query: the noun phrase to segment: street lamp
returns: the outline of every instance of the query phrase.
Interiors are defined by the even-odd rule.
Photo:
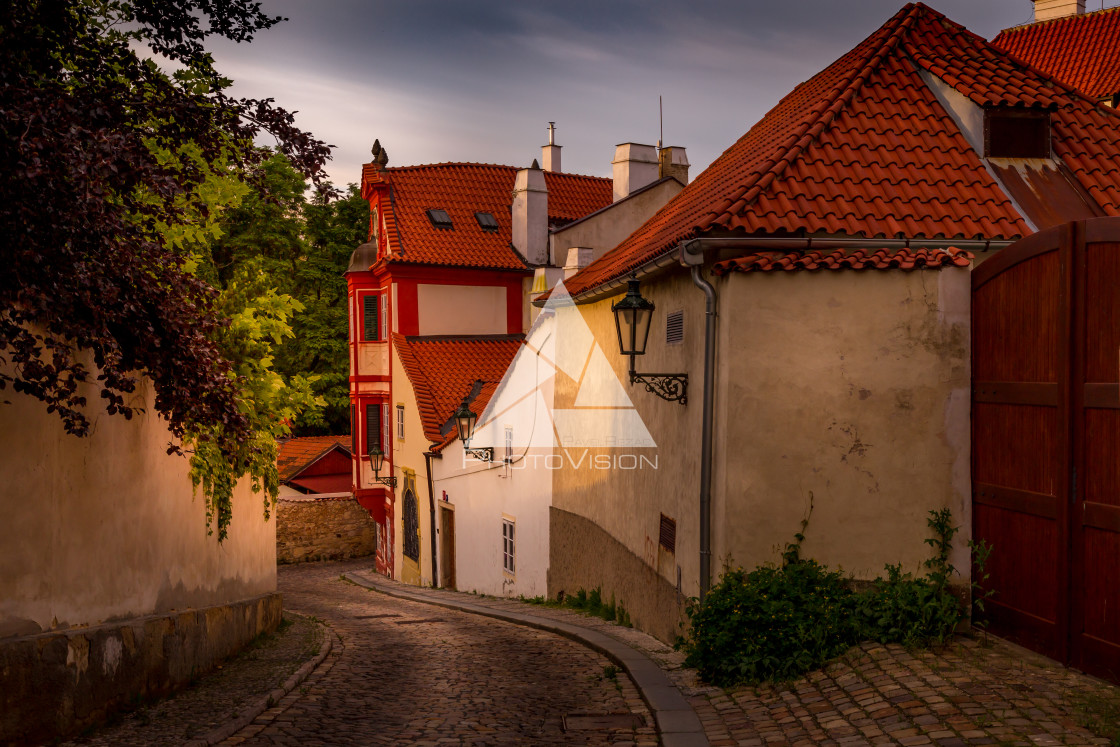
[[[375,482],[388,486],[391,488],[395,488],[397,484],[397,479],[394,475],[382,479],[379,475],[384,459],[384,455],[379,446],[375,445],[370,448],[369,453],[370,463],[375,474],[374,478]]]
[[[478,449],[469,449],[469,443],[474,434],[477,416],[469,407],[470,396],[467,395],[453,415],[464,450],[467,455],[479,460],[489,462],[493,461],[493,449],[489,447]]]
[[[649,392],[669,401],[676,401],[683,405],[687,403],[687,374],[647,374],[635,372],[635,357],[645,354],[655,304],[642,297],[639,290],[640,282],[635,276],[628,281],[628,291],[622,300],[612,305],[621,354],[630,357],[629,367],[630,383],[641,382]]]

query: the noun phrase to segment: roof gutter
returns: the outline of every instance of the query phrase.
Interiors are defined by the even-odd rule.
[[[627,281],[632,278],[640,279],[660,272],[670,266],[680,264],[680,251],[686,247],[689,253],[703,252],[705,258],[709,251],[725,252],[742,249],[804,251],[860,247],[889,248],[955,248],[985,251],[1005,248],[1019,239],[870,239],[854,237],[821,238],[807,237],[727,237],[723,238],[696,238],[683,240],[672,249],[620,277],[573,295],[572,299],[577,303],[592,302],[624,292]]]

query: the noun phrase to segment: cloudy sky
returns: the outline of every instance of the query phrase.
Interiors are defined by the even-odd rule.
[[[902,0],[557,0],[263,0],[264,10],[290,20],[260,34],[251,44],[211,43],[218,69],[235,80],[234,94],[275,98],[285,109],[298,111],[296,123],[337,148],[327,170],[336,185],[357,181],[375,137],[387,149],[391,165],[469,161],[528,166],[547,141],[547,122],[555,121],[565,170],[609,177],[614,144],[630,141],[654,144],[659,138],[658,96],[663,98],[664,144],[686,146],[695,176],[798,83],[812,76],[875,30],[903,5]],[[927,3],[986,38],[1032,19],[1032,0],[933,0]],[[1089,10],[1100,8],[1101,0],[1088,0]]]

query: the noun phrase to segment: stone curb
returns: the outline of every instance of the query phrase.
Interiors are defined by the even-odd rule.
[[[360,586],[395,597],[497,619],[561,635],[588,647],[612,660],[628,673],[654,716],[663,747],[708,747],[709,743],[700,720],[690,704],[655,662],[643,653],[615,638],[582,626],[523,613],[501,610],[471,603],[432,598],[399,583],[349,572],[342,577]]]
[[[324,633],[324,640],[318,653],[314,658],[306,662],[281,685],[251,705],[239,716],[223,725],[212,730],[203,736],[185,743],[185,747],[211,747],[227,739],[248,726],[266,710],[273,706],[305,680],[326,658],[332,649],[334,633],[323,623],[317,623]],[[291,610],[287,611],[293,614],[301,614]]]

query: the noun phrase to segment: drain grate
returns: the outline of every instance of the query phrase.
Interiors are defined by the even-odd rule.
[[[428,619],[421,619],[405,620],[393,621],[399,625],[405,625],[427,623],[436,623],[443,622],[443,619],[433,618]]]
[[[601,730],[616,730],[640,728],[645,725],[643,718],[639,715],[631,713],[608,713],[604,714],[588,713],[574,713],[563,716],[564,731]]]
[[[378,619],[394,617],[400,617],[401,615],[394,613],[384,613],[382,614],[365,615],[355,616],[355,619]]]

